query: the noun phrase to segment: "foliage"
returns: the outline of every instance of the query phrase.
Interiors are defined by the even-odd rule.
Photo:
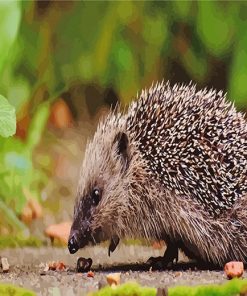
[[[211,285],[193,286],[195,287],[189,286],[180,286],[172,287],[168,289],[168,296],[182,296],[186,295],[195,296],[210,296],[208,295],[217,296],[232,296],[239,295],[242,291],[242,293],[246,292],[247,288],[247,280],[237,279],[232,280],[220,285]],[[121,285],[117,287],[112,288],[109,286],[103,288],[97,292],[88,295],[97,296],[119,296],[117,295],[126,296],[139,296],[150,295],[148,296],[156,295],[156,289],[154,288],[142,287],[136,283],[129,282]]]
[[[212,86],[229,90],[230,98],[235,100],[240,107],[246,106],[246,99],[247,93],[246,82],[246,18],[247,6],[246,2],[192,1],[181,1],[163,2],[151,1],[143,2],[127,1],[107,2],[53,1],[45,2],[12,2],[8,4],[1,2],[1,15],[7,16],[1,20],[0,28],[5,32],[6,45],[1,52],[1,59],[7,59],[4,67],[0,68],[3,78],[0,83],[0,91],[7,96],[17,109],[19,116],[32,112],[43,99],[55,97],[71,87],[74,83],[91,84],[104,88],[112,87],[123,102],[128,102],[141,87],[148,85],[154,80],[163,78],[181,82],[193,80],[201,85]],[[8,27],[11,34],[6,34],[5,27]],[[12,43],[11,54],[7,54]],[[15,21],[8,25],[11,18]],[[16,39],[16,33],[19,25],[19,31]]]
[[[2,96],[0,94],[0,136],[4,137],[8,137],[14,135],[16,131],[16,120],[15,111],[14,107],[10,105],[6,99]]]
[[[39,196],[38,187],[40,182],[45,182],[46,178],[42,171],[35,169],[32,160],[32,153],[39,141],[47,120],[49,113],[49,106],[47,103],[43,103],[37,111],[32,121],[26,142],[23,142],[19,139],[15,138],[0,138],[0,144],[1,148],[0,153],[0,211],[3,216],[3,219],[10,225],[17,229],[24,231],[26,228],[18,219],[15,213],[19,214],[26,201],[25,190],[30,190],[34,196]],[[8,122],[6,118],[2,118],[5,124]],[[6,127],[5,132],[8,131]]]
[[[15,107],[18,127],[23,120],[28,118],[27,137],[24,142],[18,138],[0,138],[0,193],[1,201],[0,212],[5,214],[9,223],[20,229],[25,229],[16,219],[26,201],[24,191],[26,187],[37,197],[40,186],[46,179],[41,169],[37,170],[33,162],[33,153],[42,136],[49,114],[50,105],[58,98],[66,96],[68,104],[77,116],[96,109],[104,104],[109,104],[108,93],[109,89],[124,104],[129,102],[141,88],[149,85],[155,80],[169,79],[173,82],[187,82],[191,79],[201,86],[215,87],[229,91],[229,98],[235,101],[239,108],[246,109],[247,105],[247,57],[246,50],[247,38],[245,33],[247,25],[246,15],[247,9],[247,2],[195,1],[83,1],[0,1],[0,33],[1,37],[0,52],[0,93],[6,97],[11,105]],[[3,137],[14,133],[15,126],[1,121],[3,110],[7,108],[10,117],[14,116],[13,108],[6,104],[6,100],[0,97],[0,133]],[[78,85],[82,87],[77,98],[73,98],[73,90]],[[96,97],[87,91],[91,88],[100,95]]]
[[[210,295],[219,296],[232,296],[239,295],[242,291],[246,291],[247,287],[247,282],[246,280],[238,279],[233,279],[221,285],[205,285],[192,287],[180,286],[168,289],[169,295],[170,296],[182,296],[186,295],[195,296],[206,296]]]
[[[23,288],[17,287],[13,285],[5,284],[0,284],[0,295],[3,296],[32,296],[36,295],[35,293],[29,290]]]
[[[116,287],[112,288],[109,286],[103,288],[99,290],[99,291],[88,295],[95,296],[142,296],[155,296],[156,294],[156,290],[155,288],[143,287],[136,283],[129,282]]]
[[[26,238],[20,235],[18,236],[8,235],[9,236],[1,236],[0,239],[0,249],[8,248],[21,247],[38,247],[42,246],[42,241],[34,237],[30,237]]]
[[[5,65],[5,62],[8,56],[10,50],[16,38],[18,30],[19,24],[20,24],[21,12],[18,1],[1,1],[0,10],[1,19],[0,20],[0,37],[1,35],[0,51],[1,55],[0,56],[0,74]]]

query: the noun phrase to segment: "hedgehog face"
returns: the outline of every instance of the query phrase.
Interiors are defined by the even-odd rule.
[[[118,241],[117,236],[115,231],[118,227],[119,221],[123,212],[125,212],[125,206],[124,197],[126,185],[126,175],[128,170],[130,157],[129,152],[128,138],[125,132],[115,132],[111,128],[107,134],[108,138],[103,138],[99,128],[95,135],[93,140],[89,144],[86,149],[85,156],[82,167],[77,196],[77,201],[74,210],[74,220],[71,229],[68,245],[70,253],[74,253],[80,248],[84,247],[90,243],[95,244],[108,239],[113,239],[110,248],[114,250],[114,242]]]

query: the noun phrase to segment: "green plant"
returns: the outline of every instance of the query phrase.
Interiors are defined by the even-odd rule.
[[[244,296],[244,294],[247,290],[247,280],[237,279],[232,280],[220,285],[211,285],[189,286],[179,286],[168,288],[168,295],[171,296],[238,296],[241,292]],[[94,293],[89,294],[89,296],[145,296],[154,296],[158,294],[156,294],[157,288],[143,287],[135,283],[128,282],[122,285],[112,288],[109,286],[105,287],[98,291]]]
[[[27,198],[25,194],[25,190],[28,190],[32,192],[34,196],[39,196],[37,183],[46,181],[45,176],[41,171],[34,168],[32,160],[33,151],[39,142],[49,115],[49,103],[43,103],[37,111],[31,123],[28,134],[27,140],[23,142],[19,139],[10,136],[14,134],[16,129],[15,109],[10,105],[6,99],[1,96],[0,99],[0,135],[4,136],[0,138],[0,191],[0,212],[4,215],[2,219],[6,221],[8,225],[23,231],[27,229],[24,224],[20,222],[17,216],[21,211],[26,202]]]
[[[37,295],[33,292],[29,290],[23,288],[17,287],[13,285],[7,284],[0,284],[0,295],[3,296],[33,296]]]
[[[247,42],[246,32],[247,24],[246,17],[247,3],[239,1],[126,1],[0,1],[0,34],[1,38],[0,51],[0,93],[7,97],[10,104],[15,108],[18,122],[26,118],[30,119],[26,140],[22,141],[16,138],[0,138],[0,210],[4,215],[6,221],[18,229],[26,229],[17,218],[26,200],[23,188],[30,190],[34,196],[39,196],[38,188],[40,183],[44,184],[46,177],[42,170],[35,168],[33,161],[33,153],[42,135],[49,113],[50,104],[57,98],[63,96],[65,91],[68,104],[78,117],[89,110],[95,110],[108,101],[104,97],[105,91],[110,89],[123,104],[128,103],[142,87],[150,85],[153,81],[165,79],[180,82],[192,80],[202,86],[214,87],[230,91],[228,97],[236,102],[238,108],[247,109],[247,54],[245,49]],[[13,133],[15,125],[5,126],[0,121],[0,132],[2,136]],[[94,91],[99,94],[101,99],[94,99]],[[12,108],[12,117],[14,109],[7,104],[4,108]],[[77,93],[77,85],[83,90]],[[94,89],[92,94],[87,89]],[[7,102],[2,98],[2,105]]]
[[[9,104],[7,100],[2,96],[0,94],[0,136],[4,137],[8,137],[14,135],[16,131],[16,119],[15,110],[13,106]]]
[[[235,296],[239,295],[242,291],[246,291],[247,286],[247,282],[246,280],[238,279],[234,279],[220,285],[204,285],[191,287],[185,286],[180,286],[169,288],[168,292],[170,296],[187,296],[185,295],[192,296]]]
[[[156,294],[156,289],[154,288],[147,287],[143,287],[136,283],[129,282],[113,288],[112,288],[108,286],[103,288],[97,292],[93,293],[94,294],[89,294],[89,296],[135,296],[155,296]]]
[[[68,90],[74,84],[93,85],[104,89],[109,87],[113,88],[122,102],[128,102],[135,95],[137,90],[157,79],[170,79],[181,82],[192,80],[204,86],[222,88],[229,91],[229,98],[235,101],[239,107],[247,107],[246,64],[246,20],[247,6],[246,2],[194,1],[174,1],[168,2],[150,1],[138,2],[134,1],[92,2],[69,1],[69,3],[54,1],[42,5],[39,1],[1,1],[0,6],[1,17],[0,32],[4,39],[0,47],[0,90],[14,105],[20,117],[27,113],[32,113],[43,100],[60,95],[64,89]]]

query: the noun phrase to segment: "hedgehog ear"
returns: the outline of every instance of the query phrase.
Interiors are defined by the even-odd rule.
[[[115,136],[113,144],[117,144],[117,153],[121,158],[123,166],[123,170],[126,170],[128,166],[129,160],[128,149],[129,144],[128,135],[127,137],[126,133],[120,132]]]

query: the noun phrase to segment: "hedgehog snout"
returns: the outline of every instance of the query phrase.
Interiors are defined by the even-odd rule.
[[[73,254],[77,252],[79,248],[78,237],[78,232],[76,231],[71,231],[71,232],[68,242],[68,248],[70,253]]]
[[[69,237],[68,242],[68,248],[70,253],[72,254],[76,253],[79,249],[84,247],[94,240],[93,239],[91,231],[88,220],[82,221],[81,220],[79,225],[77,220],[75,220],[71,228]]]

